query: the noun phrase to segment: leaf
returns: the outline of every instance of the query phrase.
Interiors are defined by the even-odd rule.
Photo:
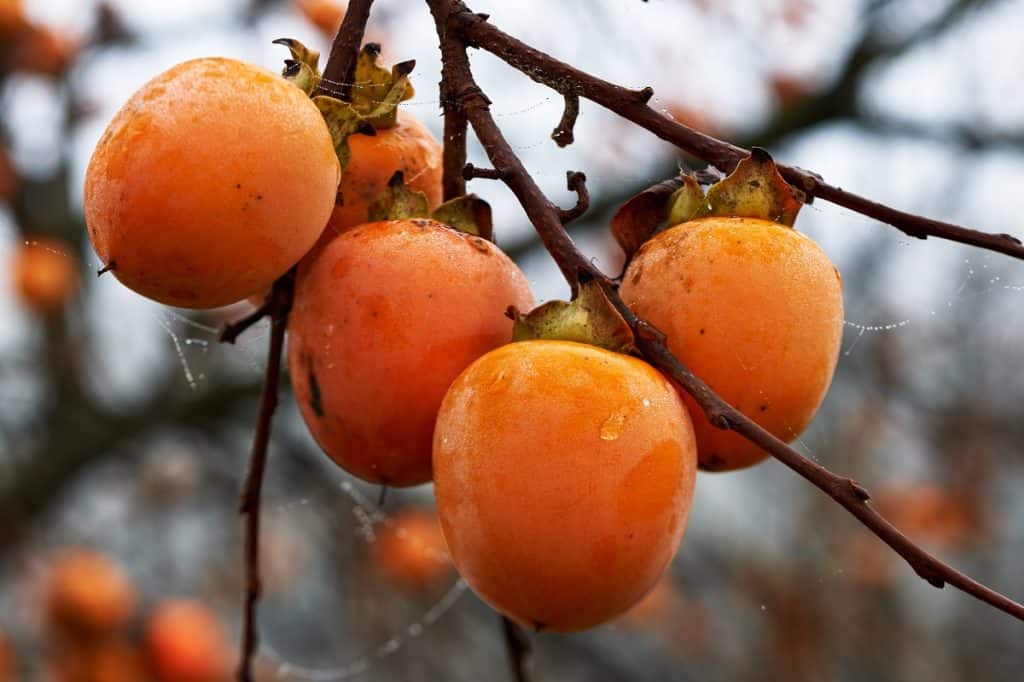
[[[611,221],[611,231],[618,244],[625,253],[627,261],[631,259],[633,254],[652,236],[668,217],[668,202],[671,196],[685,184],[680,176],[664,181],[646,189],[628,200],[617,210]]]
[[[667,226],[674,226],[691,220],[708,205],[708,201],[703,190],[694,176],[690,174],[685,173],[681,176],[682,186],[671,195],[668,202],[668,211]]]
[[[358,58],[355,73],[355,81],[352,88],[352,104],[356,111],[378,128],[392,127],[396,124],[398,104],[412,97],[414,90],[408,78],[415,65],[415,60],[410,60],[396,64],[390,70],[376,63],[380,53],[380,46],[375,43],[368,43],[363,47]]]
[[[416,218],[430,218],[430,213],[427,198],[423,192],[411,190],[404,185],[404,172],[396,171],[389,181],[387,187],[368,208],[368,217],[370,222]]]
[[[374,135],[375,131],[349,104],[333,97],[320,95],[313,98],[313,102],[321,112],[332,138],[336,154],[343,170],[347,167],[350,154],[348,139],[351,135],[358,133]]]
[[[308,48],[299,41],[288,38],[273,40],[273,43],[287,47],[293,58],[285,61],[285,67],[281,74],[311,96],[319,86],[321,77],[318,66],[320,54],[316,51]]]
[[[707,194],[708,206],[698,215],[707,216],[740,217],[759,218],[792,226],[800,209],[805,201],[805,195],[782,178],[772,158],[765,150],[755,147],[747,158],[742,160],[731,174],[708,189]]]
[[[432,218],[462,232],[478,236],[489,241],[493,241],[493,231],[492,212],[488,203],[474,194],[468,194],[448,201],[440,205],[432,214]]]
[[[616,352],[629,353],[635,350],[634,336],[628,324],[609,299],[598,281],[581,277],[578,296],[570,302],[560,301],[550,301],[521,316],[514,307],[509,309],[514,321],[513,340],[517,341],[533,339],[556,339],[589,344]]]

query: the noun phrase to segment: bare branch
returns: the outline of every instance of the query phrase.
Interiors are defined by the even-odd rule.
[[[576,171],[567,171],[567,189],[576,192],[577,196],[577,203],[573,208],[566,210],[560,210],[561,223],[565,225],[580,217],[585,214],[589,207],[590,199],[589,191],[586,186],[586,177],[584,173]]]
[[[574,126],[579,113],[579,97],[571,92],[564,95],[565,103],[564,111],[561,119],[559,123],[550,135],[559,147],[565,147],[571,144],[574,140]]]
[[[450,20],[459,26],[468,44],[489,51],[534,80],[563,93],[570,92],[593,101],[726,172],[733,170],[739,161],[748,155],[748,150],[705,134],[672,120],[638,100],[637,92],[592,76],[527,45],[507,34],[471,12],[460,1]],[[826,183],[815,173],[795,167],[779,165],[779,170],[786,179],[812,197],[818,197],[893,226],[910,236],[918,238],[937,237],[1024,259],[1024,246],[1018,238],[1007,234],[993,234],[908,213],[870,200]]]
[[[333,41],[329,59],[323,71],[321,84],[319,90],[321,94],[328,94],[346,100],[350,98],[359,49],[362,41],[373,0],[351,0],[348,4],[343,21]]]

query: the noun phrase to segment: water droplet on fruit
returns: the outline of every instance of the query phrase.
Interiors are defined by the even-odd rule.
[[[626,417],[625,413],[615,413],[608,418],[603,424],[600,431],[600,439],[607,441],[613,441],[618,439],[621,435]]]

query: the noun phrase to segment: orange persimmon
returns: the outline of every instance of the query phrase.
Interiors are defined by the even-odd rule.
[[[334,0],[296,0],[296,6],[306,19],[326,35],[333,37],[337,31],[345,15],[347,7],[345,3]]]
[[[374,566],[390,582],[413,590],[426,588],[439,584],[451,571],[451,565],[443,535],[435,511],[423,509],[412,509],[400,513],[378,531],[370,554]]]
[[[230,59],[206,58],[181,63],[142,86],[114,118],[98,144],[88,168],[85,187],[85,211],[90,236],[99,257],[125,285],[143,295],[166,304],[195,308],[218,307],[266,290],[316,243],[332,211],[341,171],[330,134],[321,113],[301,89],[264,69]]]
[[[155,608],[146,626],[145,637],[147,656],[153,676],[161,682],[225,682],[230,679],[233,657],[232,645],[219,619],[208,607],[197,601],[173,599],[161,603]]]
[[[136,603],[136,595],[134,587],[119,565],[105,555],[95,551],[78,549],[68,551],[57,557],[51,566],[47,584],[46,603],[47,613],[51,625],[59,631],[77,635],[100,635],[112,632],[127,625],[134,614]]]
[[[70,247],[63,241],[48,237],[34,236],[27,238],[16,247],[12,256],[10,271],[13,289],[26,307],[41,313],[53,314],[62,310],[76,293],[79,284],[78,265],[73,255],[69,253]]]
[[[691,505],[697,462],[693,428],[677,391],[656,369],[633,357],[570,341],[532,340],[508,344],[480,358],[455,380],[442,402],[434,437],[434,478],[439,517],[454,564],[476,593],[502,613],[539,630],[574,631],[597,625],[625,612],[653,588],[679,546]]]
[[[338,191],[337,204],[333,211],[325,238],[350,228],[367,222],[370,205],[383,193],[396,171],[403,171],[405,185],[409,190],[422,192],[427,196],[428,206],[432,211],[442,202],[442,147],[429,130],[412,116],[399,109],[396,126],[378,128],[374,136],[357,134],[347,138],[351,155],[342,176]]]
[[[660,233],[641,247],[626,271],[621,288],[622,298],[635,312],[665,333],[670,351],[723,398],[780,439],[792,441],[806,428],[826,394],[837,362],[843,328],[842,286],[838,272],[816,242],[786,226],[761,219],[712,217],[689,221]],[[689,395],[683,395],[694,421],[701,467],[710,470],[738,469],[762,461],[768,454],[739,435],[713,427]]]
[[[301,263],[296,283],[294,307],[289,320],[289,370],[296,397],[308,428],[327,454],[346,470],[368,481],[395,486],[411,486],[431,479],[431,439],[438,408],[451,381],[475,359],[511,339],[512,323],[504,314],[509,305],[528,310],[533,301],[527,281],[518,267],[493,244],[426,218],[366,223],[334,237]]]

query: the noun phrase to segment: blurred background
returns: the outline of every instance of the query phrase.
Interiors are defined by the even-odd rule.
[[[199,313],[161,307],[94,273],[101,265],[85,239],[80,190],[91,149],[114,112],[144,81],[185,58],[222,54],[276,69],[286,54],[270,42],[285,35],[325,50],[344,9],[332,0],[118,0],[0,0],[0,551],[0,680],[219,680],[231,676],[241,615],[243,526],[236,510],[255,414],[268,328],[260,325],[231,347],[216,343],[221,325],[250,311],[244,306]],[[838,185],[903,209],[1024,238],[1019,210],[1024,174],[1024,8],[1022,0],[568,0],[475,1],[498,26],[563,59],[627,86],[653,85],[663,114],[739,143],[765,145],[781,161],[814,170]],[[666,578],[637,609],[618,621],[582,635],[535,637],[536,680],[1017,680],[1024,665],[1022,624],[951,589],[933,590],[833,503],[773,460],[738,474],[701,474],[686,539]],[[867,485],[884,514],[931,551],[1010,596],[1024,599],[1024,343],[1024,263],[941,241],[908,239],[893,229],[820,201],[804,209],[797,226],[823,245],[844,276],[847,327],[835,383],[815,423],[795,445],[806,455]],[[391,492],[379,508],[379,490],[348,477],[317,450],[286,390],[275,426],[264,505],[261,680],[510,680],[499,621],[454,575],[432,516],[430,487]],[[609,272],[618,272],[622,258],[606,232],[608,216],[626,197],[695,160],[585,102],[572,146],[562,151],[549,139],[563,101],[484,53],[473,53],[474,67],[507,136],[548,194],[568,207],[565,170],[585,170],[594,199],[590,213],[571,227],[573,238]],[[384,43],[385,60],[417,59],[410,111],[440,135],[437,40],[425,5],[409,0],[377,0],[367,38]],[[509,192],[496,182],[471,183],[495,208],[498,242],[521,263],[541,300],[568,293]],[[470,160],[487,165],[478,146]]]

